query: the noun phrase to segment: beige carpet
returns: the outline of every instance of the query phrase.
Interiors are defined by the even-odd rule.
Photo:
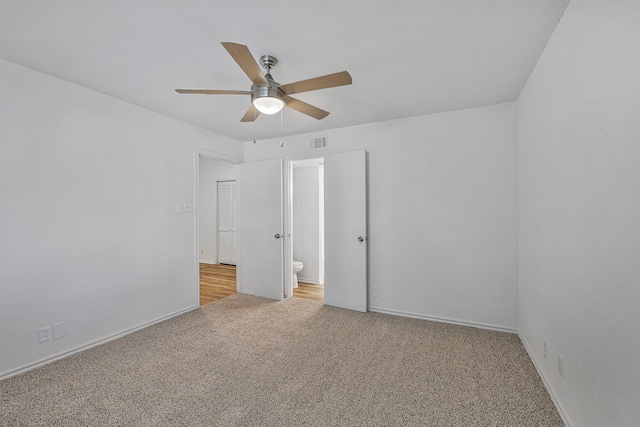
[[[371,313],[359,313],[324,306],[318,302],[296,299],[279,302],[237,294],[181,316],[22,375],[0,381],[0,426],[13,426],[406,426],[563,426],[560,419],[517,335]]]

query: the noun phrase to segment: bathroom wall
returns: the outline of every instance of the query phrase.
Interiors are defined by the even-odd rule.
[[[195,148],[214,151],[242,159],[243,147],[239,142],[0,59],[0,378],[197,306],[197,296],[194,212],[177,213],[177,204],[194,201],[195,171]],[[66,321],[66,337],[38,344],[38,329]]]
[[[235,180],[237,176],[237,165],[200,156],[199,165],[199,215],[200,263],[216,264],[218,256],[217,253],[217,181],[224,180]]]
[[[369,288],[378,287],[379,297],[369,296],[369,308],[387,312],[513,330],[517,327],[516,152],[515,102],[497,105],[329,130],[320,134],[307,134],[285,137],[282,149],[279,138],[244,144],[246,161],[292,156],[311,155],[325,156],[337,153],[364,149],[368,152],[369,218]],[[309,138],[322,135],[328,136],[328,149],[310,152]]]
[[[520,335],[572,426],[639,426],[640,414],[640,285],[640,3],[636,1],[571,1],[517,101],[519,222]],[[557,355],[564,357],[564,378],[557,371]],[[546,361],[542,350],[545,341],[548,348]]]
[[[322,284],[324,280],[324,272],[321,268],[321,240],[320,189],[323,184],[320,179],[320,167],[294,167],[293,172],[293,259],[304,262],[304,268],[298,275],[298,280],[316,284]]]

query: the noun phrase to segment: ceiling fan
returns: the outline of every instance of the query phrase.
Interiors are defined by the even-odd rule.
[[[272,78],[270,71],[277,63],[277,59],[270,55],[263,55],[260,59],[261,64],[268,71],[264,76],[247,46],[231,42],[222,42],[222,44],[236,62],[253,83],[250,90],[246,91],[238,90],[181,89],[174,89],[179,93],[183,94],[232,95],[251,95],[252,105],[242,118],[240,122],[252,122],[261,114],[274,114],[280,111],[285,106],[319,120],[324,118],[330,113],[317,107],[291,97],[292,94],[352,84],[352,79],[349,73],[345,71],[288,84],[282,85],[278,83]]]

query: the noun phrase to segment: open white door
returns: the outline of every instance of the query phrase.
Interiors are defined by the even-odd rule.
[[[366,155],[365,151],[351,152],[331,155],[324,158],[325,180],[325,281],[324,298],[325,304],[365,312],[367,311],[367,222]]]
[[[238,271],[238,288],[240,292],[279,300],[283,299],[283,246],[282,229],[283,225],[282,174],[282,158],[264,161],[240,164],[237,183],[238,197],[238,238],[239,248]]]

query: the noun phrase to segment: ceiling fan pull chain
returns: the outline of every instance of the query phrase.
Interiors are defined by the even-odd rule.
[[[255,134],[255,123],[256,117],[255,108],[253,108],[253,132],[254,134],[253,139],[253,143],[256,144],[257,140]]]

